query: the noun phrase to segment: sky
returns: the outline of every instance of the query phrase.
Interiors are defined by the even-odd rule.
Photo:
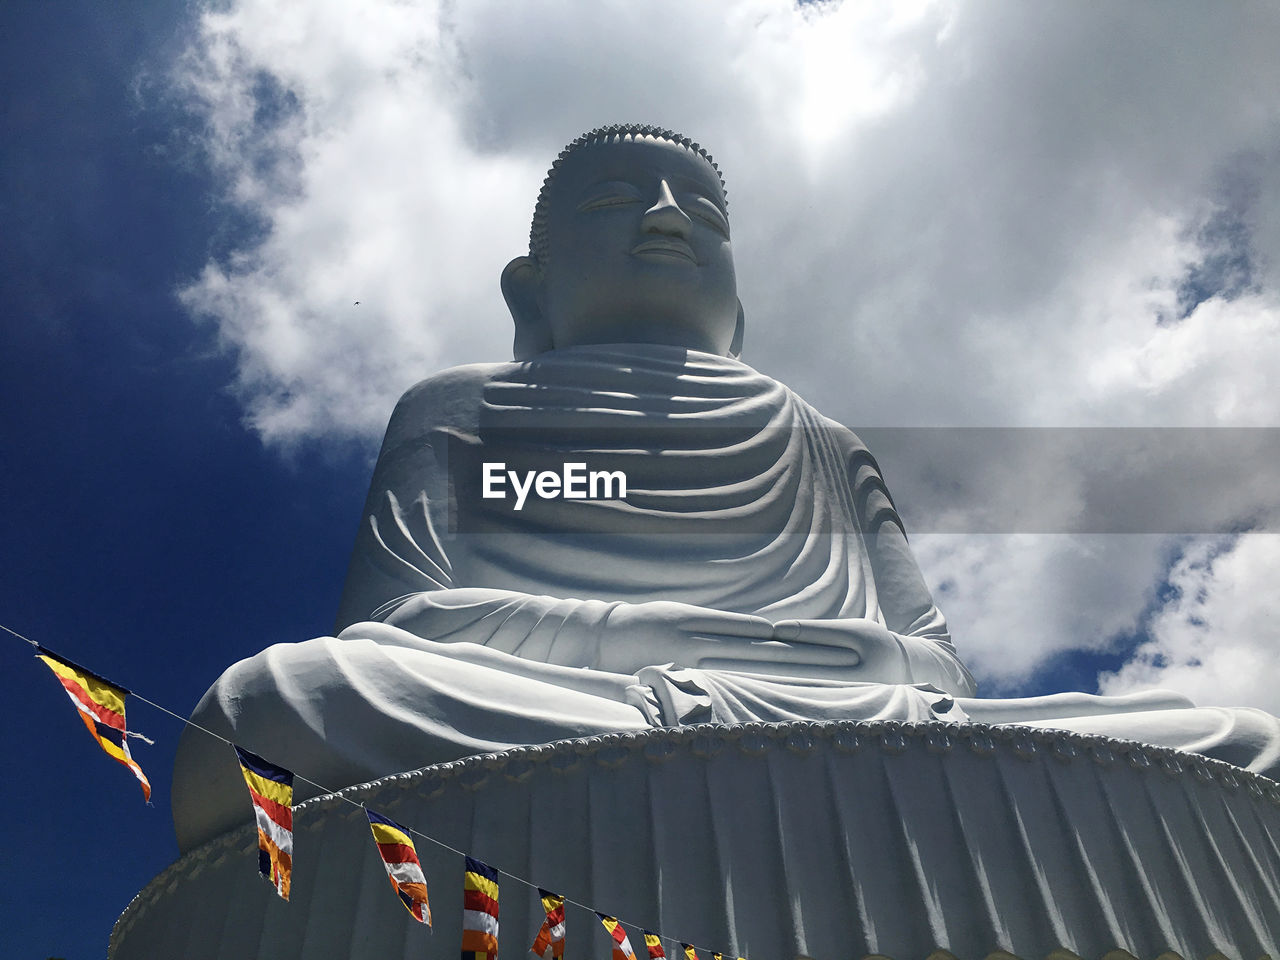
[[[725,172],[747,334],[743,358],[865,436],[880,460],[960,652],[988,695],[1176,688],[1200,703],[1280,709],[1273,665],[1279,640],[1280,390],[1280,11],[1273,4],[921,2],[500,3],[272,2],[96,4],[6,4],[0,15],[3,136],[0,140],[0,622],[185,715],[223,668],[270,645],[329,633],[380,433],[396,397],[416,381],[456,363],[508,358],[512,330],[496,281],[505,262],[524,252],[533,202],[551,159],[576,134],[613,121],[657,122],[702,142]],[[129,773],[100,754],[45,668],[7,634],[0,639],[14,738],[4,794],[5,861],[0,896],[9,956],[99,957],[116,915],[176,854],[167,800],[179,722],[131,700],[129,724],[156,740],[134,750],[156,789],[148,809]]]

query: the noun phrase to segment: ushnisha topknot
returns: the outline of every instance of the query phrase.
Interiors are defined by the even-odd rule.
[[[558,171],[568,157],[580,148],[590,145],[638,139],[647,136],[672,142],[698,154],[712,167],[720,181],[721,190],[727,207],[727,194],[722,173],[713,159],[700,144],[677,132],[651,124],[613,124],[594,129],[577,137],[562,150],[548,171],[536,202],[530,233],[529,256],[539,264],[545,264],[547,257],[547,221],[550,193]]]

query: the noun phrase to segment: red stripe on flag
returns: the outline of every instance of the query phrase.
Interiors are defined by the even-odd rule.
[[[387,863],[407,863],[420,864],[414,847],[406,844],[386,843],[377,843],[378,850],[383,860]]]
[[[94,701],[86,689],[79,683],[71,679],[55,674],[60,683],[82,708],[88,711],[102,723],[122,732],[126,729],[124,715],[108,709]]]
[[[261,795],[250,786],[249,791],[254,802],[258,806],[269,816],[272,821],[286,830],[292,831],[292,813],[291,808]]]
[[[494,916],[498,915],[499,910],[498,901],[477,890],[465,889],[464,894],[464,909],[487,913]]]

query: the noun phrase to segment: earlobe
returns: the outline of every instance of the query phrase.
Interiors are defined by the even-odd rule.
[[[738,300],[738,305],[737,318],[735,330],[728,354],[730,358],[739,359],[742,353],[745,328],[745,320],[744,311],[740,300]]]
[[[539,299],[541,284],[541,273],[536,262],[528,256],[514,258],[504,269],[501,276],[501,289],[515,325],[513,353],[515,361],[526,360],[554,348],[549,325],[546,321]]]

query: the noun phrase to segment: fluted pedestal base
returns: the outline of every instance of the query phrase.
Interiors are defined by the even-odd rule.
[[[363,803],[479,859],[639,927],[751,960],[843,960],[872,954],[906,960],[944,949],[965,960],[1002,950],[1030,960],[1061,949],[1091,959],[1120,949],[1143,959],[1172,951],[1186,958],[1280,956],[1280,787],[1224,763],[1139,744],[1028,728],[845,722],[713,725],[598,737],[475,757],[407,773],[306,802],[296,809],[293,900],[285,904],[256,875],[256,841],[246,797],[246,825],[181,858],[138,895],[116,924],[109,955],[113,960],[170,957],[204,960],[457,957],[461,915],[461,856],[419,841],[436,919],[433,934],[412,921],[390,889],[361,811],[341,798]],[[501,952],[510,958],[524,955],[541,920],[534,889],[501,879]],[[585,909],[568,908],[568,957],[607,956],[603,929]]]

